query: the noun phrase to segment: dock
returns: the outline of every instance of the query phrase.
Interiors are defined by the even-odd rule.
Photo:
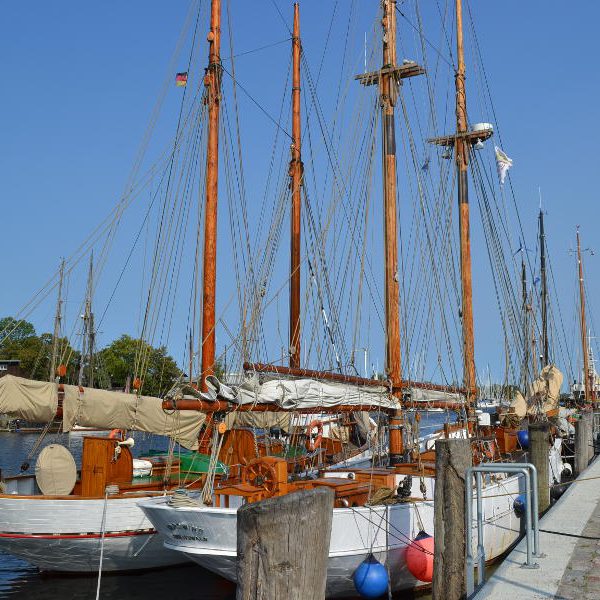
[[[540,550],[545,556],[534,559],[540,567],[535,569],[523,568],[526,557],[525,538],[518,544],[479,591],[473,596],[472,600],[532,600],[553,598],[559,600],[598,600],[600,596],[600,460],[595,460],[573,483],[558,501],[540,520]]]

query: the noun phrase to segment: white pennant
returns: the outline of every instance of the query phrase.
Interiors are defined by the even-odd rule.
[[[495,146],[495,154],[497,165],[498,175],[500,180],[500,184],[503,185],[508,171],[513,165],[512,159],[508,157],[506,153],[497,146]]]

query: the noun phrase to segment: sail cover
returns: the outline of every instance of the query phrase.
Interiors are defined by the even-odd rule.
[[[79,388],[78,386],[64,385],[65,392],[63,404],[63,431],[70,431],[74,425],[110,429],[138,430],[170,437],[186,448],[193,450],[198,449],[198,435],[205,418],[205,414],[194,411],[174,411],[170,413],[163,411],[161,398],[88,388]]]
[[[6,375],[0,379],[0,414],[7,414],[10,418],[21,419],[35,423],[46,423],[53,419],[56,413],[58,401],[57,388],[54,383],[31,380],[10,375]]]
[[[434,402],[441,403],[439,402],[458,403],[465,402],[465,398],[463,394],[436,390],[423,389],[410,387],[409,391],[411,400],[414,402],[422,402],[426,404],[430,402]]]
[[[226,386],[213,377],[207,379],[210,394],[214,399],[219,398],[238,404],[271,403],[285,410],[296,411],[318,408],[333,408],[340,405],[370,406],[374,409],[379,408],[391,409],[400,407],[398,400],[391,395],[385,386],[364,386],[333,382],[327,382],[306,378],[295,379],[265,378],[260,379],[253,374],[239,385],[233,386]]]

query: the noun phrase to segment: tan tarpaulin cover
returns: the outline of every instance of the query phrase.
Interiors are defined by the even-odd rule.
[[[560,370],[554,365],[547,365],[542,370],[537,378],[531,384],[528,391],[528,414],[535,414],[539,412],[548,412],[557,408],[559,404],[560,391],[563,380],[563,376]]]
[[[77,470],[75,461],[69,450],[64,446],[57,444],[51,444],[43,449],[40,453],[36,463],[35,471],[36,481],[40,489],[44,495],[69,495],[72,491],[75,485],[77,476]]]
[[[99,428],[135,430],[169,436],[186,448],[194,450],[198,449],[198,435],[205,418],[205,414],[194,411],[176,411],[168,414],[162,410],[162,400],[158,398],[125,393],[87,388],[83,388],[83,393],[78,386],[65,385],[65,395],[63,405],[63,431],[70,431],[74,425]]]
[[[547,365],[529,387],[526,400],[518,390],[510,405],[509,412],[513,413],[520,418],[542,412],[548,412],[556,409],[559,405],[560,390],[563,382],[563,376],[560,370],[554,365]]]
[[[48,382],[35,381],[10,375],[6,375],[0,378],[0,413],[8,414],[12,418],[17,418],[36,423],[46,423],[52,420],[56,414],[58,398],[56,384]]]
[[[510,405],[510,412],[514,413],[521,419],[525,417],[527,413],[527,402],[521,392],[517,390],[513,399]]]
[[[225,421],[228,429],[244,427],[250,427],[256,429],[268,429],[272,427],[279,428],[287,432],[289,430],[291,414],[286,412],[245,412],[235,411],[226,415]]]

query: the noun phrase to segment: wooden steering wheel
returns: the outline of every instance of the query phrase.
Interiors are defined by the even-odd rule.
[[[247,482],[255,487],[262,489],[268,497],[274,495],[276,491],[278,481],[276,471],[273,465],[271,465],[265,462],[260,458],[255,458],[248,462],[244,467],[245,477],[244,477]]]

